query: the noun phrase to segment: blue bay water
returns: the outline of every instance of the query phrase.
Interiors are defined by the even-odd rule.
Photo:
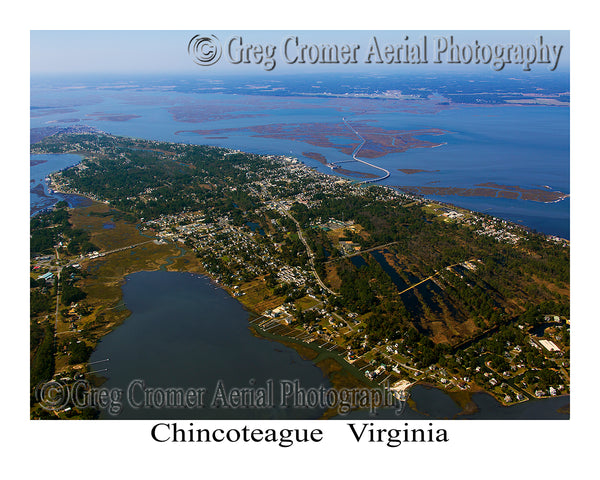
[[[461,414],[462,408],[447,394],[442,390],[424,385],[415,385],[410,390],[410,396],[415,405],[415,409],[407,406],[400,412],[393,409],[379,409],[374,414],[365,410],[359,410],[351,412],[346,416],[337,418],[374,420],[372,419],[423,420],[447,419],[510,420],[569,420],[570,396],[553,397],[541,399],[534,399],[508,406],[504,406],[491,395],[483,392],[474,393],[471,397],[471,401],[477,406],[477,410],[467,415]]]
[[[436,148],[418,148],[368,161],[390,170],[391,174],[383,183],[390,185],[457,187],[471,187],[486,182],[530,188],[546,188],[570,194],[569,153],[569,108],[548,106],[460,106],[433,113],[385,112],[378,114],[357,114],[337,105],[331,99],[307,98],[264,97],[222,94],[186,94],[139,89],[133,92],[107,90],[32,90],[32,105],[67,106],[76,112],[53,113],[31,118],[31,127],[54,125],[65,126],[79,123],[89,125],[112,134],[175,142],[213,145],[256,153],[293,155],[322,172],[332,174],[331,169],[301,155],[307,151],[322,153],[330,161],[349,160],[350,156],[333,149],[313,146],[304,142],[260,137],[249,131],[228,132],[223,134],[201,136],[188,131],[235,128],[282,123],[342,122],[344,116],[352,122],[368,122],[374,126],[399,130],[437,128],[447,131],[446,135],[422,136],[423,139],[445,144]],[[570,238],[569,220],[570,204],[568,200],[552,203],[478,197],[463,197],[452,195],[433,198],[514,221],[542,232]],[[193,122],[176,121],[168,109],[178,106],[200,106],[204,104],[234,106],[227,114],[250,114],[255,116],[240,118],[203,119]],[[97,112],[117,114],[132,114],[140,117],[124,121],[98,120]],[[399,172],[399,168],[440,170],[409,175]],[[367,171],[369,167],[349,162],[344,168]],[[59,123],[77,119],[77,123]],[[215,136],[227,136],[221,139],[209,138]]]
[[[175,105],[206,101],[227,103],[242,96],[207,94],[200,95],[147,92],[135,92],[135,100],[148,102],[143,105],[131,103],[131,93],[112,91],[77,92],[76,91],[32,91],[32,105],[44,102],[55,107],[67,106],[75,112],[51,112],[47,115],[31,118],[31,127],[85,124],[113,134],[185,143],[206,144],[265,154],[291,154],[324,173],[331,173],[330,169],[302,156],[303,151],[321,152],[330,161],[349,159],[348,155],[333,150],[296,141],[259,138],[248,132],[227,133],[225,139],[210,139],[193,133],[175,134],[181,130],[232,128],[273,123],[340,122],[343,115],[351,121],[369,121],[372,125],[395,129],[438,128],[449,131],[446,135],[422,138],[446,144],[437,148],[416,149],[372,160],[393,173],[384,183],[391,185],[428,185],[470,187],[485,181],[536,189],[546,185],[566,193],[570,192],[569,169],[569,109],[561,107],[461,107],[434,113],[418,114],[398,112],[375,115],[354,115],[334,109],[327,102],[306,99],[307,103],[320,103],[322,108],[298,109],[262,108],[258,117],[195,122],[176,122],[168,109]],[[246,315],[242,312],[230,314],[238,324],[230,330],[240,339],[231,345],[212,343],[230,323],[210,325],[187,318],[185,312],[207,310],[206,304],[190,299],[205,287],[188,288],[173,278],[159,283],[166,297],[142,282],[134,286],[135,273],[124,287],[127,305],[134,313],[123,325],[104,338],[92,358],[101,359],[111,354],[110,378],[105,386],[125,385],[134,376],[142,375],[155,386],[165,382],[196,386],[202,382],[215,383],[215,368],[225,367],[221,372],[234,386],[245,386],[252,371],[263,375],[280,374],[290,378],[290,367],[304,361],[282,346],[245,346],[248,341],[269,342],[248,335]],[[444,196],[434,198],[509,219],[547,233],[569,238],[569,200],[548,204],[528,201],[475,197]],[[40,184],[54,204],[60,196],[49,193],[42,181],[48,174],[78,162],[80,157],[53,155],[46,158],[47,162],[31,168],[32,186]],[[494,411],[493,418],[511,418],[530,415],[540,404],[531,402],[505,410],[487,396],[477,399],[484,412]],[[447,402],[440,404],[437,393],[429,395],[417,389],[415,393],[422,398],[419,407],[434,417],[455,415],[455,407]],[[310,386],[323,381],[321,373],[309,361],[296,374]],[[96,112],[134,114],[141,117],[125,121],[101,121],[90,115]],[[49,206],[47,198],[31,193],[32,208]],[[441,171],[409,175],[399,172],[399,167]],[[228,296],[220,290],[219,304],[227,305]],[[281,100],[264,97],[266,104],[278,105]],[[214,358],[226,358],[230,351],[233,361],[215,362]],[[553,412],[560,399],[548,399]],[[419,418],[421,414],[411,410],[406,418]],[[145,418],[129,410],[126,418]],[[191,413],[190,418],[201,418],[205,411]],[[163,363],[173,351],[173,363]],[[189,342],[178,354],[180,342]],[[173,418],[179,418],[182,412],[171,412]],[[235,418],[252,418],[244,412]],[[218,317],[220,307],[215,306],[214,312]],[[167,418],[164,411],[156,418]],[[311,412],[310,418],[318,417],[317,412]],[[353,163],[345,167],[358,170]],[[156,305],[154,313],[147,304]],[[474,418],[490,418],[476,414]],[[127,288],[135,292],[128,296]]]
[[[281,381],[298,380],[303,388],[331,388],[330,383],[313,363],[303,359],[294,350],[274,342],[254,336],[248,328],[248,314],[241,304],[204,276],[180,272],[153,271],[129,274],[123,286],[123,302],[132,313],[122,325],[102,338],[91,357],[92,368],[108,379],[101,387],[109,391],[118,391],[123,394],[118,403],[124,409],[117,415],[111,415],[105,409],[100,418],[112,419],[315,419],[321,416],[325,409],[288,408],[280,405]],[[570,416],[556,411],[570,403],[569,396],[530,401],[505,408],[488,394],[480,393],[472,396],[479,410],[471,415],[460,416],[461,408],[444,392],[435,388],[418,385],[409,390],[417,409],[406,407],[400,411],[393,409],[377,409],[375,417],[367,411],[355,411],[334,417],[338,419],[396,419],[400,420],[457,418],[496,419],[566,419]],[[141,387],[129,388],[136,381],[143,381],[144,388],[206,388],[202,408],[135,408],[144,398]],[[214,403],[217,382],[222,381],[225,388],[264,387],[272,379],[275,408],[225,408]]]
[[[114,418],[105,411],[101,418],[136,419],[182,418],[201,419],[319,418],[325,410],[316,408],[305,409],[280,406],[281,381],[299,380],[303,388],[331,387],[329,381],[312,362],[302,359],[296,351],[278,343],[254,336],[248,326],[248,313],[242,305],[206,277],[189,273],[155,271],[135,273],[127,276],[123,289],[123,302],[132,313],[123,324],[102,338],[89,362],[108,361],[96,364],[92,368],[109,370],[100,374],[108,378],[101,388],[121,390],[123,411]],[[202,408],[134,408],[145,397],[137,387],[128,395],[128,388],[134,380],[142,380],[147,388],[206,388]],[[227,390],[252,386],[264,388],[269,380],[273,380],[274,408],[227,408],[218,402],[212,403],[220,380]]]
[[[59,201],[64,200],[68,202],[70,206],[86,205],[87,199],[77,195],[63,194],[51,191],[48,186],[45,178],[51,173],[59,171],[77,164],[82,160],[82,156],[71,154],[38,154],[40,155],[30,155],[30,213],[34,214],[53,205]]]

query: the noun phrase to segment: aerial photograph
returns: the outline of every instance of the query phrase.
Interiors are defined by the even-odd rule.
[[[373,420],[463,420],[570,420],[570,31],[396,31],[336,30],[267,31],[31,30],[30,37],[29,371],[31,420]]]

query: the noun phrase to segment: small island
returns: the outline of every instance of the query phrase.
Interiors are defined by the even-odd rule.
[[[560,201],[569,197],[569,194],[558,191],[549,190],[545,188],[525,188],[517,186],[502,185],[492,182],[479,183],[472,187],[463,187],[425,186],[396,186],[402,191],[414,194],[448,196],[454,195],[458,196],[473,197],[477,196],[482,197],[517,199],[546,203],[551,203]]]

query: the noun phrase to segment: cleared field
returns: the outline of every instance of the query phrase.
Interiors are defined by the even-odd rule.
[[[122,294],[121,287],[124,276],[139,271],[155,271],[165,264],[168,258],[179,254],[179,249],[172,244],[160,245],[150,242],[133,248],[116,252],[94,259],[85,258],[79,262],[85,275],[78,285],[88,294],[84,302],[91,307],[91,314],[82,317],[79,323],[86,342],[93,344],[102,336],[127,318],[129,311],[121,304]],[[126,247],[151,240],[148,236],[142,235],[134,224],[129,223],[121,218],[117,219],[112,216],[101,216],[110,212],[110,206],[96,203],[90,207],[72,210],[70,220],[74,227],[84,229],[91,233],[91,241],[100,248],[100,252]],[[115,226],[109,229],[103,227],[108,222]]]
[[[274,308],[284,303],[286,297],[274,295],[272,290],[266,284],[262,278],[257,278],[241,285],[239,291],[244,293],[244,295],[237,298],[245,307],[254,312],[260,314],[266,310]]]
[[[307,296],[305,296],[295,301],[295,304],[297,308],[303,311],[313,307],[320,304],[321,302],[311,297]]]

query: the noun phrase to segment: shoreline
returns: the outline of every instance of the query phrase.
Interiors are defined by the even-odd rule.
[[[160,264],[155,268],[147,270],[146,269],[136,270],[134,271],[152,271],[163,270],[170,271],[185,272],[202,275],[208,278],[212,284],[221,288],[231,297],[239,301],[250,314],[249,321],[249,328],[253,330],[250,322],[252,315],[259,316],[259,313],[253,311],[238,298],[233,295],[234,291],[226,286],[220,283],[201,267],[197,262],[193,268],[182,268],[178,266],[176,259],[184,257],[190,254],[189,250],[183,246],[174,243],[170,246],[175,246],[180,250],[179,254],[170,255],[160,259]],[[96,205],[108,204],[77,192],[65,192],[56,187],[53,176],[56,172],[52,172],[49,176],[47,183],[49,188],[51,187],[54,192],[63,195],[76,195],[80,197],[85,198],[92,202],[91,206]],[[112,331],[126,320],[131,315],[130,311],[126,316],[119,321],[115,321],[115,319],[109,320],[105,325],[108,329],[100,335],[100,338]],[[122,285],[126,276],[135,272],[131,271],[121,275],[118,281],[119,285],[119,293],[115,305],[122,301],[123,296]],[[483,389],[480,389],[493,397],[504,406],[506,406],[502,401],[493,394]],[[300,348],[316,350],[303,342],[301,342]],[[329,371],[315,363],[323,372],[325,376],[328,376]],[[272,339],[282,344],[295,343],[284,340]],[[523,229],[524,226],[505,220],[510,224]],[[334,361],[343,368],[344,364],[333,357]],[[462,207],[456,207],[475,213],[481,213],[474,210],[467,209]],[[81,206],[68,207],[72,210],[79,208],[86,208]],[[394,190],[393,187],[386,185],[380,185],[386,188]],[[448,392],[436,386],[432,387],[438,389],[448,394]],[[368,385],[366,377],[361,383]],[[99,340],[93,344],[93,349],[95,349]],[[301,354],[300,350],[290,345],[289,346],[293,348]],[[81,162],[87,158],[83,155]],[[139,225],[135,224],[136,227],[139,231]],[[77,164],[67,168],[79,165],[80,161]],[[259,335],[264,338],[268,338],[262,335]],[[326,172],[322,175],[328,175]],[[468,392],[470,394],[477,392]],[[347,361],[346,363],[351,366]]]
[[[416,194],[404,191],[398,186],[383,184],[377,184],[377,186],[392,190],[397,193],[399,192],[411,198],[415,201],[426,200],[437,203],[449,208],[466,210],[470,213],[492,216],[501,220],[512,226],[528,231],[536,230],[538,233],[548,237],[555,237],[563,241],[570,242],[570,239],[551,233],[540,231],[533,227],[523,224],[521,224],[507,218],[495,216],[485,212],[461,206],[445,201],[437,200],[422,194]],[[78,192],[66,192],[57,188],[53,181],[52,175],[81,164],[87,158],[84,153],[73,151],[65,153],[81,155],[82,160],[75,165],[50,173],[46,182],[48,188],[52,188],[53,192],[65,195],[75,195],[86,199],[93,202],[103,203],[103,202]],[[347,181],[353,181],[346,177],[334,174],[334,169],[330,169],[332,173],[317,171],[323,175],[332,176]],[[558,203],[571,197],[570,193],[555,201],[547,202],[535,202],[545,204]],[[315,169],[300,158],[296,159],[308,168]],[[179,143],[173,142],[165,142],[175,145],[180,145]],[[325,166],[329,165],[315,159]],[[137,138],[135,137],[123,137],[126,138]],[[440,197],[445,195],[436,195]],[[261,154],[264,155],[272,155],[270,154]]]
[[[495,195],[462,195],[454,193],[448,194],[431,192],[427,193],[420,193],[419,189],[440,188],[454,190],[474,190],[478,189],[483,190],[484,188],[477,185],[473,185],[469,187],[431,187],[427,185],[405,186],[406,189],[413,189],[412,193],[402,189],[400,185],[390,185],[375,183],[380,186],[391,188],[397,192],[407,193],[424,198],[435,201],[433,197],[438,196],[444,197],[441,202],[453,205],[459,208],[464,208],[476,212],[489,209],[482,206],[479,210],[472,210],[468,207],[461,207],[453,203],[450,197],[454,196],[463,197],[467,199],[476,199],[478,197],[491,200],[494,198],[512,200],[523,200],[520,193],[515,191],[495,190]],[[560,198],[547,200],[525,200],[526,204],[531,201],[538,204],[545,205],[559,204],[564,200],[570,199],[571,194],[562,192],[553,192],[562,194]],[[507,217],[508,212],[493,215],[496,217],[516,225],[540,232],[544,232],[544,226],[534,226],[519,224]],[[318,170],[320,173],[337,178],[352,181],[341,169],[329,168],[328,169]],[[559,237],[566,240],[565,235],[570,237],[570,232],[568,226],[562,226],[559,228],[555,228],[555,233],[550,232],[545,234]],[[362,176],[356,177],[354,181],[371,181],[371,174],[363,172],[356,172],[348,171],[357,174]],[[306,159],[303,159],[303,153],[296,152],[297,159],[303,164],[310,168],[316,168],[307,163]],[[83,124],[80,128],[83,130],[89,129],[93,133],[106,134],[106,133],[93,127],[88,127]],[[192,145],[201,145],[212,146],[216,148],[223,148],[238,151],[235,147],[227,147],[216,145],[197,143],[192,143]],[[250,153],[261,155],[287,155],[287,153],[265,152],[251,152]],[[175,145],[185,145],[187,144],[171,140],[159,140]],[[138,137],[127,135],[114,135],[118,137],[134,139],[138,138],[145,139],[142,137]],[[503,105],[488,105],[488,107],[515,106],[511,104]],[[482,107],[486,105],[477,105],[473,104],[472,107]],[[150,138],[144,140],[151,141],[160,141]],[[516,192],[519,198],[512,198]],[[82,155],[82,152],[68,152],[78,154]],[[440,146],[440,144],[435,144],[434,148]],[[430,135],[442,135],[432,133]],[[305,149],[310,147],[308,143]],[[374,165],[375,168],[382,168]],[[467,106],[470,104],[460,104]],[[508,195],[508,197],[503,197],[503,195]],[[535,211],[534,214],[532,218],[535,218]]]
[[[357,371],[352,364],[347,362],[334,352],[324,351],[308,343],[297,340],[282,335],[266,334],[258,327],[250,322],[254,319],[261,317],[259,313],[253,310],[234,296],[234,290],[220,283],[198,264],[187,269],[180,268],[175,264],[177,258],[183,258],[191,253],[183,246],[172,244],[180,251],[162,258],[161,263],[152,269],[143,269],[127,272],[118,279],[119,289],[119,294],[112,303],[119,305],[123,303],[123,286],[126,281],[126,277],[134,273],[145,271],[146,272],[163,271],[194,274],[206,278],[214,288],[219,288],[227,293],[229,297],[239,302],[248,314],[247,326],[251,334],[263,339],[276,342],[293,349],[302,357],[312,362],[323,374],[334,388],[348,387],[348,383],[356,383],[363,388],[379,388]],[[477,385],[472,389],[464,391],[449,391],[424,379],[411,382],[407,390],[409,400],[411,388],[416,385],[421,385],[438,390],[447,395],[463,409],[457,416],[470,414],[479,411],[479,407],[470,399],[474,393],[486,393],[496,400],[504,409],[525,402],[523,401],[507,404],[499,397]],[[126,308],[127,315],[121,318],[110,319],[106,325],[108,327],[92,346],[92,354],[103,337],[112,332],[126,321],[131,316],[132,312]],[[323,414],[322,419],[335,417],[337,412],[328,411]],[[463,404],[454,397],[465,395],[469,399]],[[106,379],[101,376],[94,375],[96,381],[103,383]],[[408,407],[419,413],[423,413],[409,403]],[[332,368],[331,361],[338,365],[340,369]],[[96,205],[101,203],[91,199]],[[542,397],[541,400],[555,397]],[[332,378],[332,374],[336,374],[337,378]],[[307,350],[312,353],[307,356]],[[83,367],[87,366],[86,362]]]
[[[522,400],[508,404],[505,403],[502,398],[498,398],[493,393],[486,390],[477,385],[473,388],[469,390],[453,390],[449,391],[441,388],[430,382],[423,380],[415,383],[415,385],[420,385],[424,387],[438,390],[444,393],[451,398],[454,403],[462,409],[452,417],[452,420],[462,419],[461,417],[469,416],[481,411],[480,406],[471,398],[476,394],[484,394],[489,396],[498,402],[500,407],[508,409],[533,401],[533,402],[551,399],[565,399],[569,398],[568,404],[564,407],[560,407],[556,412],[561,413],[570,414],[564,412],[565,408],[570,408],[570,394],[566,394],[553,396],[547,396],[536,398]],[[416,408],[416,404],[413,399],[411,408],[416,411],[425,415],[429,415],[424,412],[422,412]]]

